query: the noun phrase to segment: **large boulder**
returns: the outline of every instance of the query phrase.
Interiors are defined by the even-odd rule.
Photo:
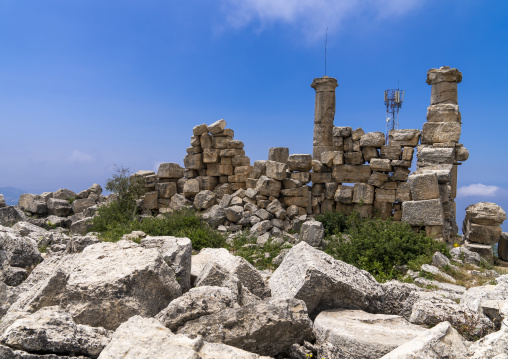
[[[23,237],[15,230],[6,227],[0,226],[0,257],[4,256],[9,266],[27,269],[31,269],[42,261],[42,257],[34,240],[28,237]]]
[[[210,343],[203,341],[202,337],[198,336],[192,339],[184,335],[179,334],[175,335],[156,320],[152,318],[143,318],[139,316],[134,316],[120,326],[114,333],[111,341],[108,345],[102,352],[98,359],[164,359],[168,358],[189,359],[217,359],[224,358],[247,359],[270,359],[243,350],[219,343]]]
[[[485,202],[481,202],[476,204],[468,206],[466,209],[466,215],[465,219],[471,220],[471,223],[483,225],[487,225],[496,226],[500,225],[506,220],[507,216],[504,210],[499,206],[494,203]]]
[[[314,220],[310,220],[303,223],[301,228],[300,237],[301,241],[303,241],[314,247],[318,247],[321,246],[324,236],[324,228],[322,223]]]
[[[265,298],[269,296],[270,292],[258,270],[251,265],[248,261],[241,257],[230,254],[229,251],[223,248],[205,248],[198,254],[192,257],[191,275],[196,279],[208,262],[213,262],[218,264],[237,277],[242,285],[255,295],[261,298]]]
[[[310,313],[316,313],[321,310],[338,308],[359,309],[375,313],[381,311],[383,307],[383,292],[382,287],[370,274],[344,262],[335,259],[329,255],[311,246],[305,242],[302,242],[292,248],[284,258],[281,264],[268,281],[274,298],[294,298],[304,300]]]
[[[412,340],[400,346],[391,352],[383,356],[382,359],[407,359],[424,358],[447,359],[461,359],[466,357],[467,353],[467,347],[463,339],[453,327],[447,322],[443,322],[423,333]]]
[[[0,225],[5,226],[11,226],[20,221],[25,221],[28,219],[24,212],[17,206],[9,206],[1,208],[0,209]]]
[[[317,316],[314,322],[314,332],[319,346],[329,343],[334,349],[335,357],[346,358],[362,358],[377,359],[426,331],[424,328],[410,323],[402,317],[396,315],[372,314],[357,310],[339,310],[323,311]]]
[[[238,307],[236,296],[228,288],[205,286],[193,288],[183,295],[174,300],[155,317],[168,328],[173,331],[177,330],[187,322],[203,316],[213,314],[228,308]]]
[[[123,240],[116,243],[99,243],[88,246],[80,253],[64,256],[51,256],[35,268],[28,279],[21,285],[19,298],[10,308],[0,324],[0,333],[14,320],[18,318],[18,313],[32,313],[43,307],[57,305],[70,314],[76,323],[109,329],[115,329],[133,315],[154,316],[163,309],[175,298],[181,295],[181,288],[176,279],[175,273],[166,263],[156,248],[147,249],[133,242]]]
[[[175,273],[176,278],[181,287],[183,292],[189,291],[190,287],[191,260],[192,250],[192,243],[190,239],[185,237],[182,238],[170,236],[161,236],[155,237],[149,236],[142,239],[140,244],[146,248],[156,248],[160,253],[167,264],[172,268]]]
[[[75,355],[85,355],[96,359],[104,347],[109,343],[112,332],[102,328],[95,328],[84,325],[76,324],[70,315],[56,307],[45,307],[35,313],[19,319],[9,326],[0,339],[2,343],[16,349],[44,354]]]
[[[312,338],[312,322],[308,316],[304,301],[293,299],[271,299],[238,308],[226,309],[211,315],[201,317],[196,320],[188,322],[178,330],[178,333],[190,335],[201,335],[207,341],[226,344],[262,355],[274,356],[285,351],[294,343],[299,343]]]
[[[49,215],[53,215],[61,217],[64,217],[68,215],[72,209],[71,205],[68,200],[64,199],[52,198],[50,198],[47,203],[47,207]]]

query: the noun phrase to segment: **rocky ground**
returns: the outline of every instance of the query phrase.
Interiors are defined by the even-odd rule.
[[[152,237],[137,233],[139,244],[127,239],[115,243],[103,242],[93,235],[68,235],[57,229],[45,229],[23,220],[10,227],[0,226],[0,279],[0,357],[5,359],[80,358],[293,358],[508,358],[508,276],[481,267],[479,255],[462,248],[453,248],[453,261],[437,253],[433,265],[424,265],[419,273],[409,271],[406,282],[392,281],[380,284],[367,272],[335,259],[304,241],[291,246],[277,260],[281,263],[276,270],[258,270],[245,259],[222,249],[207,248],[193,254],[190,240],[186,238]],[[302,233],[310,238],[316,234]]]

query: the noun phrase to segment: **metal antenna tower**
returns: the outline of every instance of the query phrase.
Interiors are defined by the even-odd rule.
[[[398,129],[399,123],[399,111],[402,105],[404,97],[404,91],[399,89],[390,89],[385,91],[384,96],[384,101],[386,108],[386,144],[388,144],[389,138],[389,131],[394,129]]]

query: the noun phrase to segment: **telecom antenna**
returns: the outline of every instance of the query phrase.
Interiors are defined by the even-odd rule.
[[[325,46],[325,75],[326,77],[327,63],[327,36],[328,26],[326,29]]]
[[[390,89],[385,91],[384,96],[384,101],[386,108],[386,144],[388,144],[389,138],[389,131],[394,129],[398,129],[399,125],[399,111],[402,105],[404,97],[404,91],[398,88],[396,89]]]

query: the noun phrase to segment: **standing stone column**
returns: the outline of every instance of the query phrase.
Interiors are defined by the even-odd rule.
[[[336,79],[326,76],[319,78],[315,78],[310,86],[316,90],[315,105],[314,130],[313,145],[313,158],[317,160],[321,160],[321,153],[328,151],[333,151],[333,138],[332,134],[335,111],[335,89],[338,85]]]

